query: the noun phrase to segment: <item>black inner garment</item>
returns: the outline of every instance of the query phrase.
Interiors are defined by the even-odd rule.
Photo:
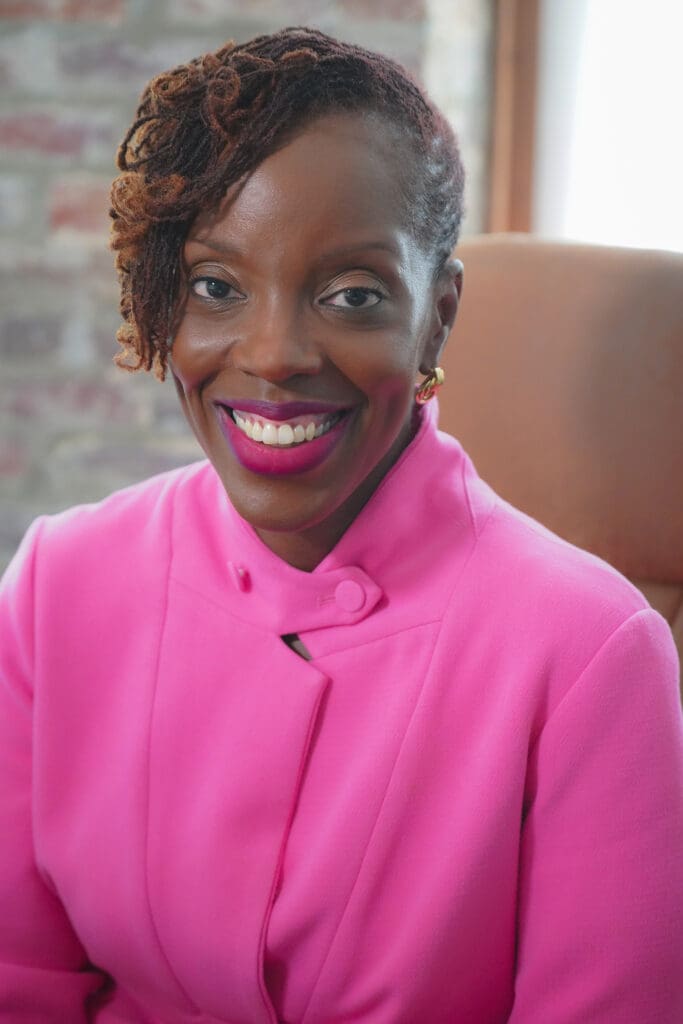
[[[284,635],[281,638],[288,647],[305,660],[310,661],[311,659],[311,655],[297,634],[293,633]]]

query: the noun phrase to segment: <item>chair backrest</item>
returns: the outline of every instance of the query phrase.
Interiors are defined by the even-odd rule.
[[[683,659],[683,254],[543,241],[524,235],[489,235],[465,240],[457,251],[465,266],[463,298],[457,320],[442,361],[448,378],[440,394],[440,427],[460,438],[481,474],[500,494],[568,540],[601,556],[630,578],[669,622]]]

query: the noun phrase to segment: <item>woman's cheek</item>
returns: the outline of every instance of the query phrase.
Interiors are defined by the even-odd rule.
[[[370,388],[384,390],[388,393],[402,388],[406,378],[410,378],[411,384],[416,372],[419,359],[418,347],[415,338],[397,330],[381,337],[372,334],[363,339],[362,350],[357,353],[356,363],[359,373]]]
[[[221,350],[227,350],[229,346],[214,325],[207,324],[203,317],[188,317],[184,319],[175,336],[171,351],[171,365],[176,376],[180,379],[186,396],[198,388],[203,381],[216,372],[216,358],[222,356]]]

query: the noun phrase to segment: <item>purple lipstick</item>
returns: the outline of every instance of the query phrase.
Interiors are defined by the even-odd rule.
[[[250,400],[230,400],[216,404],[220,425],[238,461],[251,472],[267,475],[287,475],[307,472],[321,464],[332,452],[348,427],[351,418],[347,408],[319,402],[299,402],[273,403]]]

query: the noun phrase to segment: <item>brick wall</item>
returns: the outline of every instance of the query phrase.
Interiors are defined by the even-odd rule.
[[[111,366],[118,323],[116,283],[107,246],[107,192],[115,171],[114,153],[148,77],[232,38],[240,40],[290,24],[312,24],[339,36],[391,54],[420,75],[458,128],[470,177],[467,231],[482,228],[486,186],[490,93],[490,61],[493,0],[251,0],[0,0],[0,568],[7,560],[34,515],[100,497],[118,487],[198,457],[200,453],[176,407],[174,390],[144,375],[129,376]]]

